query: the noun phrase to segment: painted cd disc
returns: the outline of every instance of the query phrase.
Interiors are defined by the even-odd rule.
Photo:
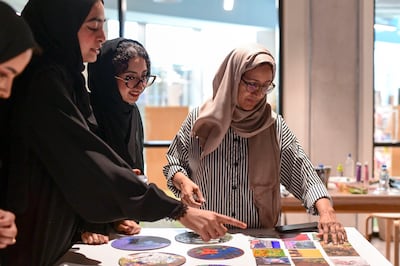
[[[201,239],[201,238],[197,233],[193,232],[185,232],[175,236],[175,240],[182,243],[191,244],[214,244],[223,243],[231,240],[233,236],[228,233],[226,233],[223,237],[214,239],[211,239],[211,240],[207,242]]]
[[[202,246],[191,249],[188,251],[188,255],[194,258],[201,259],[209,260],[230,259],[238,257],[243,255],[244,251],[241,249],[234,247],[222,245],[210,245],[208,246]]]
[[[132,251],[139,251],[157,249],[169,246],[171,243],[171,241],[167,239],[159,237],[151,236],[126,236],[128,237],[124,237],[114,240],[111,244],[111,246],[117,249],[127,250]]]
[[[160,252],[142,252],[138,253],[130,254],[119,259],[119,266],[137,266],[141,265],[152,266],[178,266],[184,264],[186,261],[186,257],[176,254]]]

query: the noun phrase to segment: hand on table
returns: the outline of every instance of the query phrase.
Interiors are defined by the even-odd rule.
[[[318,237],[322,238],[325,243],[331,241],[335,244],[341,244],[347,241],[347,237],[346,232],[342,224],[337,221],[335,211],[332,207],[330,200],[327,198],[320,198],[315,204],[318,211],[320,217],[318,225],[319,230]]]
[[[347,242],[347,237],[346,232],[342,224],[336,220],[336,216],[334,211],[332,208],[331,210],[327,210],[320,213],[320,219],[318,225],[319,230],[318,237],[322,238],[325,243],[332,241],[334,245],[335,244],[343,244],[346,240]]]
[[[183,203],[191,207],[198,208],[202,207],[201,206],[205,201],[205,200],[198,186],[190,179],[180,172],[179,172],[175,174],[173,181],[175,186],[180,190],[181,194],[180,198]]]
[[[188,207],[186,214],[181,218],[179,220],[184,226],[193,230],[205,241],[208,241],[215,238],[218,238],[225,235],[228,230],[224,224],[228,224],[244,229],[248,226],[245,223],[230,217],[216,213],[211,211],[203,210],[191,207]]]
[[[0,209],[0,248],[4,248],[8,246],[8,245],[12,245],[15,244],[16,240],[15,238],[17,234],[17,228],[15,224],[15,215],[11,212]]]
[[[114,223],[114,229],[119,233],[130,235],[139,234],[141,230],[141,228],[139,224],[132,220],[123,220],[115,222]]]
[[[97,233],[89,232],[83,232],[81,235],[82,242],[86,244],[93,245],[99,245],[103,244],[108,243],[109,239],[109,237],[105,235]]]

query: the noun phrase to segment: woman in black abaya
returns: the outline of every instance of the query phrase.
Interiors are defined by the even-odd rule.
[[[7,153],[5,148],[2,143],[6,138],[7,134],[7,125],[5,120],[7,112],[7,103],[4,99],[10,97],[12,84],[15,77],[21,73],[28,63],[31,58],[33,49],[35,45],[33,37],[28,25],[25,22],[8,4],[0,1],[0,34],[0,123],[0,196],[0,207],[3,207],[3,201],[6,194],[5,189],[6,185],[3,177],[5,169],[2,167]],[[15,217],[13,213],[0,209],[0,248],[4,248],[15,243],[16,239],[17,229],[14,221]],[[1,258],[0,263],[1,266]]]
[[[144,140],[143,125],[140,112],[136,103],[142,92],[155,81],[155,76],[150,75],[151,65],[150,59],[148,54],[144,47],[138,42],[133,40],[122,38],[115,39],[106,41],[103,45],[99,56],[96,62],[88,64],[88,79],[89,89],[91,93],[91,102],[98,126],[97,131],[100,137],[130,165],[135,173],[139,175],[144,175],[143,144]],[[119,233],[130,234],[136,234],[140,232],[140,227],[135,221],[129,220],[114,222],[113,228]],[[108,242],[108,236],[85,232],[81,234],[83,242],[91,244],[100,244]],[[103,234],[107,234],[106,230]]]

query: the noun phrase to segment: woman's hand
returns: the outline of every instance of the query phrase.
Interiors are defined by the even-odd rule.
[[[109,239],[109,237],[101,234],[89,232],[85,232],[81,234],[81,238],[83,242],[83,243],[91,245],[98,245],[108,243]]]
[[[16,243],[17,228],[15,224],[15,215],[11,212],[0,209],[0,248],[4,248],[8,246],[8,245],[12,245]]]
[[[123,220],[115,222],[114,223],[114,229],[119,233],[130,235],[139,234],[141,230],[141,227],[135,221],[131,220]]]
[[[322,238],[325,243],[331,241],[335,244],[341,244],[346,241],[347,241],[347,237],[346,232],[342,224],[337,221],[335,212],[330,203],[329,199],[325,198],[317,200],[316,204],[320,217],[318,226],[319,230],[318,237]]]
[[[173,183],[181,192],[181,201],[185,204],[191,207],[198,208],[202,207],[201,206],[205,201],[205,200],[198,186],[190,179],[180,172],[176,173],[173,179]]]
[[[141,174],[141,170],[139,169],[132,169],[132,170],[136,175],[140,175]]]
[[[188,207],[186,214],[181,218],[179,220],[184,226],[191,229],[197,233],[205,241],[207,241],[224,236],[228,230],[227,229],[224,224],[227,224],[244,229],[248,226],[245,223],[230,217],[223,215],[210,211],[198,209],[196,208]]]

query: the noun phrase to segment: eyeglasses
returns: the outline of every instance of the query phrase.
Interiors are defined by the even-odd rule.
[[[154,82],[156,80],[156,76],[155,75],[151,75],[149,76],[148,76],[140,78],[132,76],[121,77],[119,76],[115,76],[115,78],[124,82],[126,86],[126,87],[131,88],[131,89],[137,87],[141,82],[143,86],[143,90],[147,87],[151,86]]]
[[[264,85],[258,85],[258,84],[253,82],[249,82],[241,78],[241,80],[246,86],[247,91],[251,93],[256,92],[260,92],[263,94],[267,94],[271,92],[275,87],[276,85],[272,82],[271,81],[268,85],[262,86]]]

